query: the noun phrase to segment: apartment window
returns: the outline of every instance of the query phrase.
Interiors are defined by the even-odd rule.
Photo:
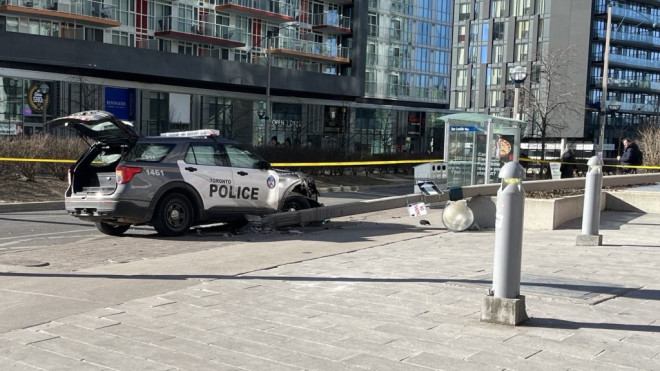
[[[466,38],[466,26],[462,25],[457,27],[458,31],[457,33],[458,37],[458,42],[464,42]]]
[[[502,68],[498,67],[489,67],[487,71],[487,80],[486,85],[500,85],[502,82]]]
[[[491,10],[490,14],[492,18],[504,17],[505,15],[505,0],[491,0]]]
[[[490,107],[499,107],[502,99],[502,91],[500,90],[488,90],[487,93],[487,106]]]
[[[528,44],[516,44],[514,50],[514,62],[524,62],[528,61]]]
[[[376,93],[376,77],[375,79],[376,74],[374,70],[366,70],[365,75],[365,92],[372,95]]]
[[[504,41],[505,27],[505,23],[503,22],[494,22],[493,25],[493,41]]]
[[[390,74],[388,77],[388,95],[392,96],[396,96],[399,95],[399,75],[397,74]]]
[[[113,30],[111,32],[111,43],[115,45],[129,46],[133,46],[131,44],[132,35],[126,32]]]
[[[391,30],[390,35],[391,39],[399,41],[403,38],[402,37],[401,20],[396,19],[392,19],[391,22]]]
[[[456,64],[461,65],[467,64],[466,63],[466,61],[465,48],[463,47],[456,49]]]
[[[378,57],[376,45],[375,43],[368,43],[367,46],[367,61],[366,61],[368,66],[374,66],[378,64]]]
[[[455,100],[455,104],[456,108],[467,108],[466,105],[466,99],[467,95],[466,92],[462,91],[458,91],[454,93],[456,98]]]
[[[542,18],[538,20],[538,41],[547,40],[549,40],[549,27],[547,27],[547,25],[549,21],[550,20]]]
[[[374,10],[379,9],[379,0],[369,0],[369,6],[368,4],[369,10]]]
[[[461,70],[457,70],[456,87],[459,88],[465,88],[467,85],[467,70],[463,69]]]
[[[459,21],[463,21],[471,19],[470,18],[470,4],[459,4]]]
[[[511,5],[512,15],[514,16],[518,16],[531,15],[531,0],[511,0]]]
[[[502,63],[503,61],[503,54],[504,46],[502,45],[494,45],[492,48],[492,63]]]
[[[550,0],[536,0],[536,13],[539,14],[545,14],[549,13]]]
[[[368,16],[368,24],[369,32],[368,36],[373,37],[378,37],[379,33],[378,31],[379,27],[379,20],[378,15],[373,13],[369,13]]]
[[[526,20],[524,21],[517,21],[516,24],[516,40],[527,40],[529,37],[529,26],[530,22]]]

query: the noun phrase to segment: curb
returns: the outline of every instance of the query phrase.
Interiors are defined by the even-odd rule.
[[[46,211],[65,210],[64,201],[48,201],[44,202],[34,202],[12,203],[0,203],[0,213],[17,212],[42,211]]]

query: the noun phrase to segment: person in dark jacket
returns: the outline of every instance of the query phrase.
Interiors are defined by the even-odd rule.
[[[625,167],[630,165],[637,166],[642,165],[643,162],[642,153],[637,144],[629,138],[624,138],[622,141],[624,148],[622,155],[617,157],[624,168],[622,168],[622,173],[636,173],[638,169]]]
[[[560,170],[561,174],[561,178],[572,178],[574,174],[576,168],[575,161],[575,157],[571,149],[566,148],[562,154],[560,159],[561,163]]]

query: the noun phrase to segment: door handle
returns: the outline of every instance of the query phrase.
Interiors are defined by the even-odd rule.
[[[248,175],[248,173],[243,171],[240,171],[236,173],[239,175],[244,176]]]
[[[197,168],[193,167],[186,167],[185,170],[187,170],[191,172],[197,171]]]

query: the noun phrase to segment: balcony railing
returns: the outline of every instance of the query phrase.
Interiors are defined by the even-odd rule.
[[[644,43],[649,45],[660,46],[660,41],[659,39],[650,35],[646,35],[630,33],[616,31],[611,33],[611,40],[625,42]],[[605,30],[598,30],[594,32],[594,33],[597,38],[604,40],[606,36]]]
[[[293,54],[299,56],[305,56],[323,60],[334,60],[335,62],[348,63],[350,57],[348,48],[337,45],[290,38],[280,36],[274,38],[274,42],[272,48],[274,53],[283,54]]]
[[[261,13],[261,17],[268,18],[268,12],[272,15],[279,16],[278,19],[283,20],[295,20],[297,8],[285,0],[218,0],[216,10],[228,12],[234,11],[242,14],[245,9],[248,13]]]
[[[240,29],[223,25],[219,25],[212,22],[196,21],[191,19],[171,16],[167,16],[157,21],[157,28],[154,35],[160,37],[166,38],[199,40],[201,38],[207,38],[207,42],[237,47],[245,46],[246,42],[246,33]]]
[[[0,13],[7,14],[18,14],[37,15],[40,17],[54,19],[68,19],[67,15],[80,16],[90,17],[86,18],[77,17],[76,20],[82,23],[90,23],[108,26],[119,26],[118,17],[118,10],[116,6],[102,1],[90,0],[0,0],[0,6],[7,6],[0,9]],[[35,13],[35,9],[37,11],[44,10],[53,12],[41,12]]]
[[[313,15],[312,20],[312,24],[314,29],[328,29],[332,28],[339,29],[343,29],[350,32],[351,24],[351,18],[346,16],[340,15],[336,12],[325,12],[327,13]]]
[[[660,61],[650,60],[652,59],[638,58],[615,54],[609,54],[609,62],[613,64],[617,64],[624,65],[632,67],[639,67],[651,69],[660,69]]]
[[[615,19],[627,19],[631,21],[634,21],[647,24],[648,25],[652,25],[660,22],[660,18],[653,16],[649,14],[643,14],[631,9],[626,8],[628,7],[617,5],[615,4],[612,8],[612,17]],[[606,8],[603,12],[606,12]]]
[[[653,90],[660,91],[660,82],[643,80],[608,78],[607,86],[612,87],[618,88],[639,89],[649,89]],[[596,77],[591,79],[593,85],[598,86],[602,86],[602,77]]]

